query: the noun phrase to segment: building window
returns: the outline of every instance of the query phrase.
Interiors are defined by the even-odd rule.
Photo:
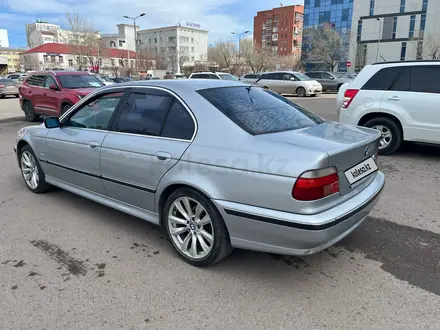
[[[168,42],[175,43],[176,41],[176,37],[168,37]]]
[[[109,44],[110,48],[112,48],[116,47],[116,45],[114,41],[110,41]]]
[[[55,56],[51,56],[51,63],[55,63]]]
[[[125,42],[120,40],[119,43],[119,47],[123,47],[123,43]]]
[[[151,44],[151,38],[149,38],[149,44]]]
[[[397,25],[397,17],[395,17],[397,16],[393,17],[393,26],[392,39],[395,39],[396,35]]]
[[[400,9],[400,13],[404,13],[405,11],[405,4],[406,0],[401,0]]]
[[[372,15],[373,17],[374,13],[375,0],[370,0],[370,9],[369,13],[371,17]]]
[[[401,53],[400,60],[403,61],[405,60],[406,54],[407,43],[406,42],[402,42],[401,51]]]
[[[422,11],[426,12],[427,11],[428,1],[429,0],[423,0],[422,7]]]
[[[415,24],[415,20],[416,16],[415,15],[411,15],[410,20],[409,34],[409,38],[413,38],[414,34]]]
[[[421,16],[420,27],[420,31],[424,31],[425,30],[426,20],[426,14],[422,14]]]
[[[157,43],[157,38],[154,38],[154,43]]]
[[[194,53],[195,51],[195,47],[191,47],[191,52]]]
[[[113,66],[114,68],[115,64],[115,60],[113,59],[111,59],[111,66]]]
[[[70,59],[68,61],[69,66],[73,66],[73,61],[74,60]]]
[[[357,42],[360,42],[361,40],[362,31],[362,27],[363,21],[362,20],[358,20],[357,33]]]
[[[349,9],[347,8],[348,9],[343,9],[342,12],[342,21],[348,21],[349,19]]]
[[[170,46],[169,48],[168,46],[168,51],[172,51],[172,52],[176,51],[176,47],[174,46]]]
[[[166,47],[160,47],[160,51],[162,52],[166,52]]]
[[[48,56],[47,55],[43,55],[43,61],[44,63],[48,63],[49,61],[48,60]]]
[[[318,7],[322,6],[321,5],[321,1],[319,0],[315,0],[315,8]]]
[[[163,41],[161,36],[160,39],[161,44]]]

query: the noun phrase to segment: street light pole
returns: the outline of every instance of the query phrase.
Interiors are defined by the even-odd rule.
[[[138,67],[138,47],[137,38],[136,23],[136,19],[146,15],[145,13],[141,13],[139,16],[135,17],[123,16],[124,18],[131,19],[133,20],[134,32],[135,44],[136,60],[135,65],[136,70],[137,74],[139,70]],[[129,53],[129,50],[128,51]],[[130,68],[130,65],[129,66]]]
[[[240,69],[241,67],[240,57],[241,53],[240,51],[241,49],[241,38],[242,36],[247,34],[248,32],[249,34],[249,31],[245,31],[241,33],[231,32],[231,34],[236,35],[238,35],[239,39],[238,56],[238,62]]]
[[[382,23],[380,19],[381,18],[376,18],[376,19],[379,23],[379,29],[378,42],[377,47],[376,62],[378,61],[380,45],[381,33],[382,27]]]

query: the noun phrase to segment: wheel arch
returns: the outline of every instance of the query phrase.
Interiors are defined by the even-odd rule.
[[[391,114],[383,112],[372,112],[366,114],[359,120],[358,125],[360,126],[364,126],[366,122],[367,122],[372,119],[380,117],[384,117],[393,120],[398,125],[400,129],[402,134],[403,140],[405,140],[405,134],[401,121],[395,116]]]
[[[62,101],[61,99],[60,108],[60,113],[61,113],[63,108],[65,105],[69,105],[71,107],[74,105],[70,100],[64,99]]]

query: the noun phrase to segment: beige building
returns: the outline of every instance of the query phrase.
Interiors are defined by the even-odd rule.
[[[82,70],[95,71],[97,66],[99,66],[99,73],[114,76],[125,75],[130,71],[134,71],[136,64],[136,53],[129,50],[114,49],[108,48],[103,50],[99,55],[96,49],[89,52],[82,52],[80,57],[72,45],[48,43],[28,50],[20,54],[20,61],[26,71],[61,70],[65,70],[71,68]],[[140,70],[144,67],[153,68],[153,63],[140,63]]]
[[[6,74],[8,73],[19,72],[21,71],[20,62],[20,54],[27,50],[26,49],[14,48],[9,48],[11,47],[6,48],[0,47],[0,75]]]

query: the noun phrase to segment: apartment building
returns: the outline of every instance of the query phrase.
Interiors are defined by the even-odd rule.
[[[376,62],[425,59],[432,59],[432,48],[440,48],[440,0],[355,0],[353,9],[352,26],[356,27],[351,36],[351,44],[355,45],[350,50],[349,59],[354,65],[352,70],[360,70],[364,65]]]
[[[124,49],[134,51],[136,51],[135,38],[135,28],[133,24],[118,24],[118,33],[114,34],[101,34],[101,39],[105,46],[105,47],[110,48]],[[136,26],[136,29],[139,29],[139,26]]]
[[[264,11],[259,11],[254,18],[254,44],[259,47],[269,48],[270,47],[280,55],[294,55],[298,60],[301,56],[303,21],[304,6],[298,5],[294,5],[290,6],[284,6]]]
[[[181,73],[183,67],[195,66],[196,62],[206,62],[208,50],[208,31],[201,29],[199,25],[192,23],[188,23],[180,25],[153,29],[138,31],[139,53],[146,53],[151,57],[155,58],[157,68],[165,69],[170,72]]]
[[[20,62],[20,54],[27,50],[26,49],[18,48],[4,47],[0,47],[0,75],[6,74],[8,73],[19,72],[21,71]]]

